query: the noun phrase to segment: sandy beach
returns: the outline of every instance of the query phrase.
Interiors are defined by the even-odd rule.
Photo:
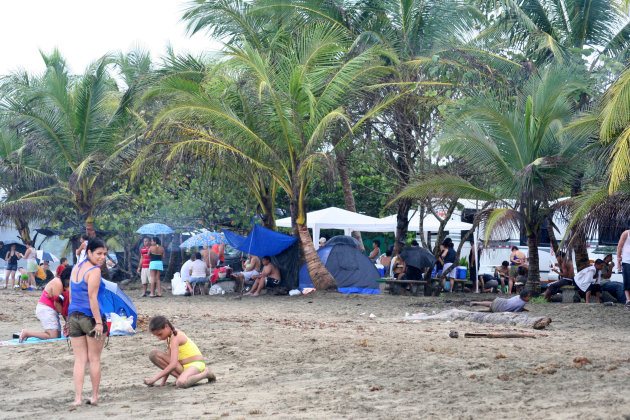
[[[623,307],[588,304],[529,304],[532,314],[552,317],[553,323],[541,332],[497,325],[481,325],[462,322],[446,323],[437,321],[401,322],[405,313],[431,313],[457,306],[464,299],[483,299],[480,295],[456,294],[434,298],[393,296],[366,296],[329,293],[292,297],[265,296],[235,300],[232,295],[183,297],[139,298],[137,289],[128,290],[139,311],[139,327],[136,336],[112,337],[104,351],[100,406],[67,407],[73,398],[71,349],[65,341],[0,347],[3,372],[0,376],[2,419],[42,418],[57,419],[114,418],[208,418],[347,419],[448,418],[615,419],[630,418],[630,312]],[[148,388],[142,384],[143,378],[158,373],[148,360],[150,349],[166,347],[145,329],[149,317],[162,313],[196,342],[218,379],[216,383],[199,385],[187,390],[176,389],[172,378],[165,388]],[[41,329],[34,312],[40,292],[0,291],[0,340],[7,340],[22,328]],[[535,332],[536,338],[505,339],[463,338],[464,332],[511,331]],[[91,388],[88,375],[83,397],[87,400]],[[449,330],[459,331],[460,339],[449,338]]]

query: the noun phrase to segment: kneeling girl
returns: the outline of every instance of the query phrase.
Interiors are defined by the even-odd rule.
[[[151,333],[161,340],[167,340],[167,352],[165,353],[158,350],[152,350],[150,356],[150,360],[162,370],[158,375],[152,378],[145,378],[144,383],[150,386],[154,385],[159,386],[163,386],[166,382],[169,375],[172,375],[177,378],[176,386],[182,388],[186,388],[206,378],[209,382],[216,380],[215,376],[206,366],[202,355],[195,343],[186,336],[184,332],[173,327],[169,320],[162,316],[157,316],[152,318],[149,324],[149,329]],[[161,379],[160,383],[155,383]]]

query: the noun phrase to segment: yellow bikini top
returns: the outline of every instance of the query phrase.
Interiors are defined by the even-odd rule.
[[[182,331],[178,331],[178,334],[182,334],[186,339],[186,343],[179,346],[178,349],[178,360],[183,360],[196,355],[202,355],[200,351],[194,342],[185,335]],[[169,342],[169,348],[170,346],[170,336],[168,340]]]

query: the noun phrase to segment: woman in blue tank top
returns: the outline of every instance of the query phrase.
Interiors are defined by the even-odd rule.
[[[74,371],[75,399],[73,405],[81,405],[85,368],[88,363],[92,385],[92,396],[88,403],[97,405],[101,372],[100,359],[104,343],[104,339],[107,329],[105,318],[100,309],[99,303],[104,293],[105,286],[102,280],[100,266],[105,263],[107,248],[104,242],[99,239],[93,238],[88,241],[87,248],[87,259],[76,265],[72,272],[70,280],[70,302],[68,310],[68,330],[75,358]]]

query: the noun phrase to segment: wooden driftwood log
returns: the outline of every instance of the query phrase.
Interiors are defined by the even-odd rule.
[[[536,335],[533,333],[465,333],[464,336],[466,338],[536,338]]]
[[[479,323],[500,324],[538,329],[543,329],[551,323],[551,319],[547,317],[535,317],[527,315],[523,313],[505,312],[476,312],[454,309],[450,309],[434,315],[422,316],[413,316],[402,318],[406,320],[431,320],[454,321],[462,321]]]

